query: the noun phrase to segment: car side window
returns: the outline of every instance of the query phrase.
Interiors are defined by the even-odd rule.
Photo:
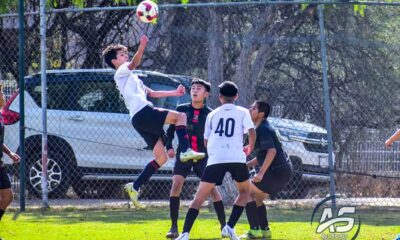
[[[69,88],[68,83],[62,82],[55,83],[47,83],[47,109],[66,110],[70,109],[71,102],[74,102],[74,98],[73,94],[69,94]],[[27,86],[27,90],[32,97],[35,101],[38,106],[41,106],[41,101],[42,85],[36,85],[34,86]]]
[[[111,81],[90,81],[86,82],[82,82],[80,88],[78,95],[77,101],[82,111],[98,112],[121,113],[128,113],[128,112],[123,101],[119,95],[119,93],[115,86],[115,83]]]

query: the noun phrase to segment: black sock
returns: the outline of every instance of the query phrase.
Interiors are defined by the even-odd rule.
[[[185,232],[189,233],[199,213],[199,210],[193,208],[189,208],[189,209],[186,216],[184,225],[182,233],[186,233]]]
[[[232,211],[229,219],[227,225],[232,228],[234,228],[234,227],[238,221],[242,213],[243,213],[244,207],[236,205],[233,205]]]
[[[181,152],[185,152],[189,147],[189,139],[187,131],[187,127],[182,125],[178,126],[175,127],[178,138],[179,142],[179,147],[181,151]]]
[[[177,223],[179,215],[180,198],[178,197],[170,197],[170,210],[171,226],[175,228],[177,228]]]
[[[267,217],[267,212],[266,208],[264,204],[261,204],[263,205],[257,207],[258,219],[259,225],[261,230],[269,230],[269,225]]]
[[[0,209],[0,222],[5,212],[5,210]]]
[[[149,180],[154,173],[160,168],[159,164],[154,160],[152,160],[152,161],[148,163],[137,179],[135,181],[133,185],[133,188],[137,191],[139,191],[140,187]]]
[[[226,217],[224,209],[224,206],[222,201],[218,201],[213,203],[217,216],[221,226],[221,230],[226,224]]]
[[[255,201],[254,201],[247,203],[246,208],[246,214],[250,227],[251,230],[257,230],[259,229],[258,216],[257,210],[257,206]]]

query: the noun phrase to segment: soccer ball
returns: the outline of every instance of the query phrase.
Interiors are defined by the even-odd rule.
[[[138,5],[136,12],[136,14],[140,20],[146,23],[154,22],[157,19],[158,15],[158,8],[157,4],[149,0],[145,0]]]

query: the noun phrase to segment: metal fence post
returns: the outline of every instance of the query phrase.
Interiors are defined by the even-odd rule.
[[[19,101],[20,107],[19,136],[19,140],[20,146],[19,151],[21,159],[20,162],[20,211],[25,211],[25,182],[26,184],[25,177],[25,143],[25,124],[24,115],[25,117],[24,108],[24,91],[25,87],[24,82],[24,77],[25,73],[24,70],[25,66],[24,61],[25,56],[24,53],[25,40],[24,27],[24,0],[19,0],[18,8],[19,24],[19,56],[18,60],[19,70],[18,68],[19,74],[19,82],[20,96]]]
[[[326,39],[324,23],[324,15],[323,13],[324,9],[324,5],[318,5],[319,17],[320,36],[321,52],[322,69],[323,83],[323,91],[324,107],[326,123],[327,134],[328,140],[328,157],[329,165],[330,187],[330,195],[335,197],[335,184],[334,174],[333,151],[333,145],[331,123],[331,115],[329,93],[329,86],[327,76],[327,58],[326,43]],[[336,200],[334,197],[332,200],[332,208],[336,210]]]
[[[42,172],[41,180],[42,190],[42,208],[44,209],[49,208],[48,197],[47,171],[48,149],[47,126],[47,91],[46,74],[46,70],[47,66],[46,62],[46,15],[45,11],[46,9],[46,4],[45,0],[40,0],[40,25],[41,47],[41,83],[42,87],[41,96],[42,120]]]

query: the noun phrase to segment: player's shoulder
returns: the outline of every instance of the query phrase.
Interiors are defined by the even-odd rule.
[[[189,103],[182,103],[184,104],[179,104],[176,109],[178,111],[184,111],[188,109],[189,107],[190,109],[191,104]]]
[[[208,114],[209,113],[213,111],[213,109],[208,106],[205,106],[204,108],[204,112]]]

